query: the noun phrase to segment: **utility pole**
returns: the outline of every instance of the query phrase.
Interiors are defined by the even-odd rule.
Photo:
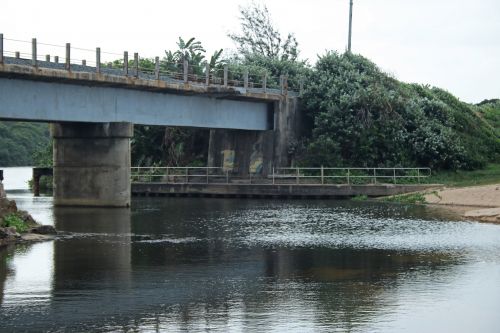
[[[348,44],[348,52],[351,53],[351,48],[352,30],[352,18],[353,4],[353,0],[350,0],[350,4],[349,19],[349,27]]]

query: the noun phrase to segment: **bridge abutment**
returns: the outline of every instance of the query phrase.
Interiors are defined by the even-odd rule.
[[[298,98],[286,96],[279,101],[273,103],[273,130],[261,131],[235,130],[225,129],[211,129],[210,134],[208,161],[208,167],[220,167],[237,175],[246,176],[250,173],[265,176],[272,172],[272,168],[289,167],[293,161],[293,157],[290,153],[290,146],[302,135],[304,114],[300,111],[300,104]]]
[[[126,207],[130,205],[130,178],[131,156],[130,139],[133,135],[133,124],[129,123],[53,123],[51,127],[51,134],[54,140],[53,153],[54,175],[54,204],[60,206],[79,206]]]

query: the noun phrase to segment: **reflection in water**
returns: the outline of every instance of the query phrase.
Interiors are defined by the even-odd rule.
[[[423,207],[328,201],[276,201],[162,198],[134,200],[132,209],[84,209],[54,208],[53,223],[65,235],[57,241],[0,251],[0,287],[4,290],[0,318],[7,330],[59,331],[283,331],[300,332],[335,331],[443,331],[464,332],[471,331],[494,332],[500,323],[495,311],[499,309],[500,279],[500,226],[448,221],[449,217]]]

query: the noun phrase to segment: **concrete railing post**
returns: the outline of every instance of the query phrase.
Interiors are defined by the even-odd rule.
[[[186,170],[185,175],[186,178],[185,179],[186,183],[189,183],[189,168],[184,169]]]
[[[187,60],[184,60],[183,65],[183,79],[184,83],[188,83],[188,67],[189,65]]]
[[[420,185],[420,170],[421,169],[417,168],[417,176],[418,182]]]
[[[86,66],[86,61],[84,58],[81,62],[82,66]]]
[[[350,184],[350,169],[347,169],[347,184]]]
[[[70,43],[66,43],[66,54],[65,65],[65,69],[69,71],[71,69],[70,60],[71,54],[70,56],[71,51],[71,47]]]
[[[4,58],[3,41],[3,34],[0,34],[0,63],[3,63],[4,62]]]
[[[101,51],[100,47],[97,47],[96,50],[96,72],[99,73],[101,72]]]
[[[134,53],[134,75],[137,79],[139,76],[139,57],[138,53]]]
[[[226,64],[224,67],[224,88],[227,88],[228,86],[228,67]]]
[[[244,88],[246,92],[248,89],[249,77],[249,73],[248,69],[245,69],[244,74]]]
[[[321,183],[323,186],[324,182],[324,168],[325,167],[321,166]]]
[[[20,59],[20,52],[18,51],[15,52],[15,57],[16,59]]]
[[[296,183],[299,184],[300,182],[300,178],[299,180],[300,175],[300,171],[299,168],[296,168]]]
[[[210,84],[210,66],[207,62],[205,70],[206,78],[206,86],[209,86]]]
[[[393,168],[393,181],[395,185],[396,183],[396,170],[397,169]]]
[[[37,42],[36,38],[32,38],[32,66],[36,67],[37,65]]]
[[[159,80],[160,78],[160,63],[159,58],[157,55],[155,58],[155,76],[156,80]]]
[[[126,51],[124,51],[123,64],[124,75],[127,76],[128,76],[129,72],[128,54],[128,52]]]
[[[275,169],[273,166],[272,171],[272,183],[274,186],[275,182]]]
[[[376,179],[377,175],[376,177],[376,170],[374,167],[373,172],[373,178],[374,176],[373,180],[373,184],[376,184],[377,180]]]
[[[45,57],[45,61],[48,62],[50,62],[50,57],[51,59],[50,55],[46,55]]]
[[[265,94],[267,91],[267,74],[264,74],[262,84],[263,90]]]
[[[59,57],[58,56],[54,56],[54,61],[57,65],[59,62]]]

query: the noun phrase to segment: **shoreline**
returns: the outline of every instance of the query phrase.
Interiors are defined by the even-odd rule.
[[[2,181],[0,181],[0,248],[21,243],[26,243],[39,242],[53,240],[57,234],[57,232],[53,226],[45,225],[41,225],[35,221],[29,213],[18,209],[15,201],[7,198]]]

